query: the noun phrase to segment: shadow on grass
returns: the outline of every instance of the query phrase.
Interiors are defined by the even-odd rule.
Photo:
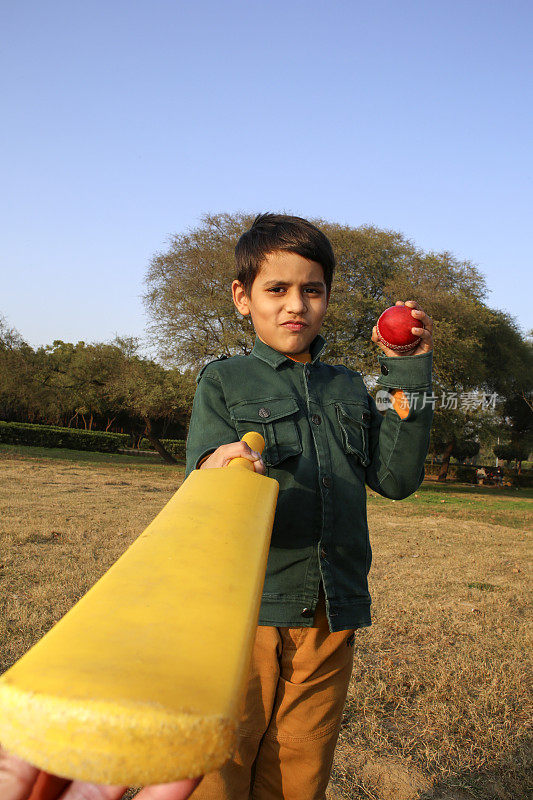
[[[524,487],[491,486],[485,485],[473,485],[449,482],[444,483],[440,483],[432,481],[426,481],[417,489],[417,494],[440,493],[448,494],[455,493],[467,495],[484,496],[492,498],[508,497],[513,498],[519,497],[524,498],[533,498],[533,489]]]
[[[353,760],[344,752],[342,766],[334,766],[328,796],[332,800],[529,800],[531,788],[533,742],[530,737],[519,740],[516,748],[496,759],[487,768],[475,769],[458,769],[444,778],[418,767],[416,761],[403,759],[400,752],[396,753],[389,752],[380,754],[369,751],[365,756],[358,751],[354,753]]]
[[[519,741],[516,749],[503,755],[487,769],[458,771],[444,780],[435,780],[432,791],[419,794],[418,800],[527,800],[531,798],[533,766],[533,738],[529,737]]]

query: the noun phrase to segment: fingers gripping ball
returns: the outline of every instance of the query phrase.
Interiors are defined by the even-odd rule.
[[[380,341],[391,349],[400,352],[406,353],[416,348],[422,339],[411,331],[412,327],[423,327],[422,322],[411,315],[412,308],[405,306],[393,306],[386,309],[379,318],[377,324],[377,331]]]

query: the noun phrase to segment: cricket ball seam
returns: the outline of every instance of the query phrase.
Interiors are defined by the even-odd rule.
[[[377,329],[378,335],[383,344],[384,344],[391,349],[398,351],[408,351],[413,349],[421,342],[421,337],[419,337],[413,342],[409,344],[405,345],[394,345],[388,342],[382,335],[379,328],[379,323],[378,321]]]

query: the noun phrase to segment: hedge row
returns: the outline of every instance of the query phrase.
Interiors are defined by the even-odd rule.
[[[65,448],[80,450],[115,453],[128,447],[131,443],[131,437],[127,434],[122,434],[22,423],[0,421],[0,442],[8,444]],[[450,464],[447,478],[469,483],[477,483],[477,466]],[[533,476],[529,470],[518,476],[514,470],[503,469],[503,480],[516,486],[533,487]],[[177,439],[160,439],[167,451],[182,459],[186,458],[186,441]],[[438,475],[442,466],[437,463],[433,464],[425,462],[425,475]],[[144,437],[139,444],[139,450],[153,450],[153,444]]]
[[[478,467],[471,465],[450,464],[448,470],[447,475],[448,479],[457,480],[463,482],[469,482],[476,483],[477,481],[476,474]],[[425,472],[426,476],[438,476],[441,470],[442,465],[438,463],[433,464],[426,462],[425,467]]]
[[[130,435],[122,434],[66,428],[24,423],[17,423],[0,421],[0,442],[9,444],[64,448],[79,450],[114,453],[125,447],[130,441]]]
[[[533,474],[530,470],[517,474],[516,470],[510,469],[504,469],[502,475],[502,484],[495,484],[489,483],[483,485],[510,485],[514,487],[527,488],[533,488]],[[455,479],[459,482],[477,484],[477,469],[480,467],[461,465],[457,465]]]
[[[448,469],[447,478],[450,480],[455,480],[459,482],[477,484],[477,471],[481,465],[469,465],[451,464]],[[503,468],[502,477],[503,483],[524,488],[529,488],[533,487],[533,473],[529,470],[523,470],[519,476],[514,469]],[[425,475],[437,476],[441,468],[441,464],[437,464],[425,463]]]
[[[161,443],[166,450],[175,456],[179,458],[185,459],[186,455],[186,440],[170,439],[160,439]],[[154,450],[153,446],[149,440],[145,438],[140,440],[139,449],[142,450]]]

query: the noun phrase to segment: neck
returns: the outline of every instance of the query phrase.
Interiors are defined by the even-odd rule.
[[[304,353],[281,353],[285,356],[289,358],[294,361],[301,363],[307,363],[311,362],[311,356],[309,352]],[[256,334],[258,339],[269,347],[273,347],[270,345],[262,339]],[[275,347],[271,349],[276,349]],[[276,352],[281,352],[280,350]]]
[[[311,357],[310,353],[300,353],[296,354],[292,353],[285,353],[285,355],[292,360],[301,363],[307,363],[311,361]]]

